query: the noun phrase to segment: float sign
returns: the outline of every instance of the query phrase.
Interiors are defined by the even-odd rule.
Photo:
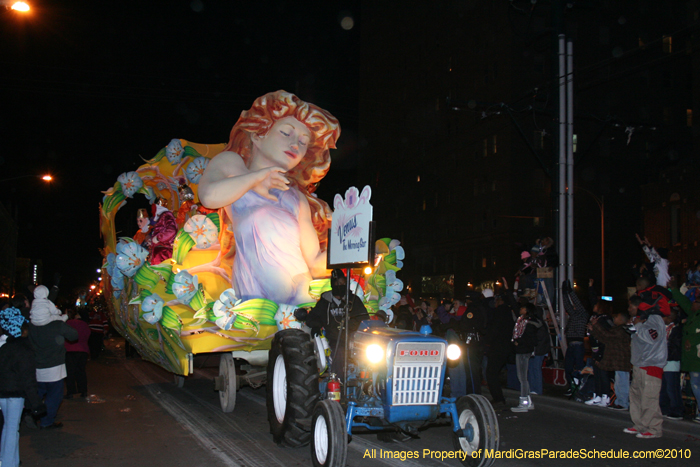
[[[373,209],[370,203],[371,191],[370,186],[365,186],[360,194],[356,187],[352,187],[347,190],[344,199],[339,193],[334,196],[334,210],[332,218],[331,229],[328,236],[328,256],[327,265],[328,269],[348,267],[355,267],[367,264],[371,262],[374,251],[372,219]]]

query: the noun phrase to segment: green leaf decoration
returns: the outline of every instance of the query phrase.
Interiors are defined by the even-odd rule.
[[[195,310],[199,310],[205,307],[207,303],[207,298],[206,300],[204,289],[202,284],[199,284],[197,293],[194,296],[188,305]]]
[[[374,315],[379,309],[378,301],[376,300],[371,300],[364,302],[364,305],[370,315]]]
[[[159,335],[157,330],[152,328],[150,328],[146,330],[146,333],[149,339],[153,341],[158,341],[159,339]]]
[[[220,217],[218,213],[210,213],[205,216],[208,218],[214,223],[220,233],[221,230],[220,225]]]
[[[184,157],[190,156],[188,157],[196,158],[201,156],[201,154],[196,151],[193,147],[188,145],[184,147]]]
[[[391,242],[391,238],[388,237],[384,238],[378,239],[384,243],[385,243],[388,247]]]
[[[215,302],[212,301],[208,303],[203,307],[196,311],[193,317],[195,319],[205,319],[209,321],[215,321],[216,317],[213,313],[213,306]]]
[[[105,214],[109,215],[120,203],[126,199],[126,198],[119,187],[119,190],[114,192],[110,195],[106,195],[103,203],[103,210]]]
[[[178,264],[182,264],[185,257],[193,247],[196,243],[190,234],[181,229],[178,233],[174,243],[173,252],[173,258]]]
[[[174,282],[176,274],[171,274],[166,284],[165,290],[167,294],[175,295],[172,289]]]
[[[266,325],[277,325],[274,317],[279,307],[276,303],[270,300],[259,298],[248,300],[234,307],[233,310],[235,312],[240,316],[244,315]]]
[[[182,327],[182,321],[177,313],[168,306],[164,306],[162,310],[162,316],[160,320],[161,325],[166,328],[175,330],[179,333]]]
[[[157,265],[151,265],[151,268],[156,275],[164,282],[167,284],[172,276],[174,275],[173,272],[172,267],[169,262]]]
[[[172,330],[168,328],[164,328],[164,332],[183,350],[187,350],[181,340],[180,335],[176,333]]]
[[[146,162],[153,164],[151,163],[155,163],[159,161],[165,156],[166,152],[166,148],[164,146],[156,155],[154,158]]]
[[[146,263],[137,271],[133,278],[136,283],[141,286],[145,288],[152,289],[156,286],[161,279],[160,275],[156,273],[156,272],[150,264]]]
[[[318,279],[316,280],[312,280],[309,285],[309,295],[314,298],[319,299],[324,292],[331,290],[330,279]]]
[[[305,303],[297,305],[296,308],[313,308],[316,304],[318,302],[307,302],[309,303]]]
[[[394,250],[393,249],[390,253],[384,256],[384,261],[385,261],[392,265],[396,265],[396,251]]]

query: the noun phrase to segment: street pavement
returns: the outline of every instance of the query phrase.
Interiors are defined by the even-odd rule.
[[[169,373],[137,357],[125,359],[122,338],[107,340],[107,350],[97,361],[88,363],[89,392],[98,403],[90,403],[83,399],[65,400],[61,407],[58,420],[64,423],[64,428],[53,430],[35,430],[22,424],[20,443],[21,466],[54,467],[102,466],[106,467],[217,466],[251,467],[312,465],[308,447],[294,449],[277,446],[269,433],[265,405],[265,388],[244,387],[238,393],[235,411],[227,415],[220,411],[218,393],[213,390],[212,378],[218,373],[218,357],[198,358],[195,374],[187,378],[183,387],[178,389]],[[595,459],[507,458],[496,460],[495,465],[522,466],[561,465],[630,466],[666,465],[697,465],[700,458],[700,425],[689,421],[664,421],[664,438],[643,440],[621,432],[630,425],[628,413],[590,407],[558,397],[534,395],[536,410],[526,413],[498,412],[501,455],[542,455],[544,449],[571,455],[576,451],[592,455],[591,450],[617,453],[640,451],[676,457],[669,459]],[[404,442],[384,443],[371,434],[354,436],[348,448],[348,466],[460,466],[459,460],[423,455],[427,451],[449,452],[454,450],[449,426],[443,425],[421,429],[419,438]],[[373,449],[375,453],[391,451],[399,456],[416,452],[419,458],[407,460],[368,458]],[[509,402],[516,402],[517,393],[506,391]]]

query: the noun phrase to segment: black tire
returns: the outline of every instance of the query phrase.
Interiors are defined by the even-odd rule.
[[[313,344],[309,335],[299,329],[287,329],[276,333],[269,354],[267,373],[267,410],[270,429],[275,443],[295,447],[304,446],[309,443],[311,435],[308,429],[314,407],[319,399],[318,368]],[[275,380],[276,368],[278,375],[283,375],[287,383]],[[305,425],[298,422],[303,419],[307,419]]]
[[[480,450],[480,454],[477,458],[468,455],[462,464],[469,467],[489,467],[496,461],[493,457],[487,458],[485,454],[486,450],[497,452],[500,443],[498,420],[491,404],[483,395],[468,395],[459,398],[456,403],[457,412],[461,428],[471,425],[473,436],[472,441],[453,433],[453,441],[455,449],[469,453]]]
[[[318,402],[313,412],[310,447],[312,462],[315,467],[344,467],[347,459],[347,452],[348,438],[345,426],[345,415],[338,401],[325,399]]]
[[[237,378],[235,362],[231,353],[226,353],[221,355],[219,369],[219,376],[221,380],[222,387],[219,391],[220,404],[221,408],[224,413],[230,413],[234,410],[236,402]]]

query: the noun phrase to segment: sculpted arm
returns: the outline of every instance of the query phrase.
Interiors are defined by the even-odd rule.
[[[304,195],[300,195],[300,201],[299,218],[301,245],[302,255],[310,270],[312,277],[317,278],[328,277],[326,266],[326,251],[320,251],[318,236],[312,222],[310,208]]]
[[[217,209],[231,204],[241,198],[247,191],[252,190],[268,199],[277,200],[268,191],[273,188],[284,190],[288,189],[288,180],[283,176],[284,170],[278,167],[271,167],[256,171],[249,171],[243,160],[238,154],[227,151],[219,154],[211,160],[199,184],[199,198],[203,205],[210,209]]]

